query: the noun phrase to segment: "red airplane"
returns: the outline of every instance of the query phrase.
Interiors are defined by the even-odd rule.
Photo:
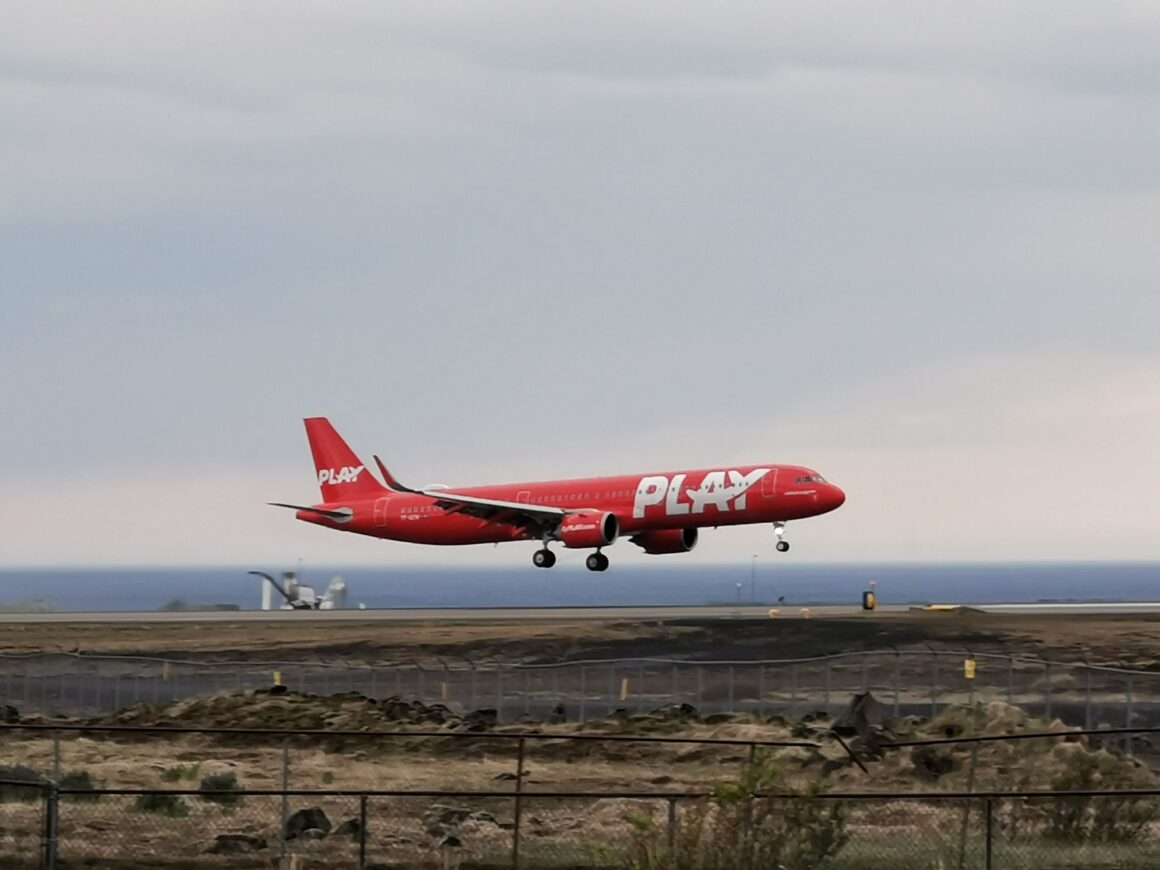
[[[830,512],[844,503],[845,493],[809,468],[774,464],[451,489],[437,485],[418,490],[402,485],[375,456],[384,484],[371,474],[325,417],[306,418],[305,423],[323,500],[314,506],[270,503],[295,510],[297,519],[327,527],[390,540],[437,545],[457,545],[536,540],[544,545],[532,555],[535,566],[550,569],[557,559],[548,544],[558,541],[563,547],[595,550],[585,559],[588,570],[605,571],[610,563],[601,550],[623,536],[649,554],[687,553],[697,544],[699,528],[772,522],[779,552],[790,549],[784,537],[787,522]]]

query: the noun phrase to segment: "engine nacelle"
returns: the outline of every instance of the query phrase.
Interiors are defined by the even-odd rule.
[[[619,534],[619,521],[613,513],[592,513],[568,515],[562,522],[558,532],[559,541],[566,547],[583,549],[608,546],[616,540]]]
[[[637,534],[630,539],[632,543],[642,548],[646,553],[656,555],[681,553],[690,551],[696,546],[698,539],[698,528],[693,528],[650,531]]]

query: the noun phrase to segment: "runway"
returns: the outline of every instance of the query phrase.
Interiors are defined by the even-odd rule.
[[[916,605],[880,605],[874,612],[863,611],[859,605],[777,606],[743,604],[738,606],[696,606],[469,608],[384,609],[380,610],[141,612],[0,613],[0,624],[232,624],[277,622],[348,623],[445,622],[660,621],[730,619],[870,618],[909,615],[934,619],[955,612],[953,604],[938,605],[928,610]],[[1160,614],[1160,602],[1076,603],[971,604],[964,609],[998,615],[1041,616],[1050,615],[1091,616]]]

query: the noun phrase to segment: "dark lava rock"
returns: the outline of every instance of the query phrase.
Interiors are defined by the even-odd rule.
[[[955,769],[956,762],[954,757],[949,750],[931,746],[917,746],[912,749],[911,758],[915,773],[921,780],[934,781]]]
[[[206,850],[207,854],[227,855],[232,854],[249,854],[266,849],[268,845],[266,839],[240,834],[223,834],[216,837],[214,843]]]
[[[462,719],[460,723],[461,730],[472,732],[478,732],[487,731],[495,727],[498,723],[498,715],[496,709],[486,708],[469,712]]]
[[[715,713],[704,717],[703,722],[708,725],[714,725],[731,723],[736,719],[735,714],[729,713]]]
[[[298,810],[287,819],[283,836],[286,841],[305,835],[306,831],[321,831],[323,836],[331,831],[332,825],[325,813],[319,807]]]

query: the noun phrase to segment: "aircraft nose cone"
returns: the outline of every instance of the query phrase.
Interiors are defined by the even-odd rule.
[[[846,501],[846,494],[838,486],[830,485],[831,491],[830,497],[831,509],[835,509],[841,506]]]

